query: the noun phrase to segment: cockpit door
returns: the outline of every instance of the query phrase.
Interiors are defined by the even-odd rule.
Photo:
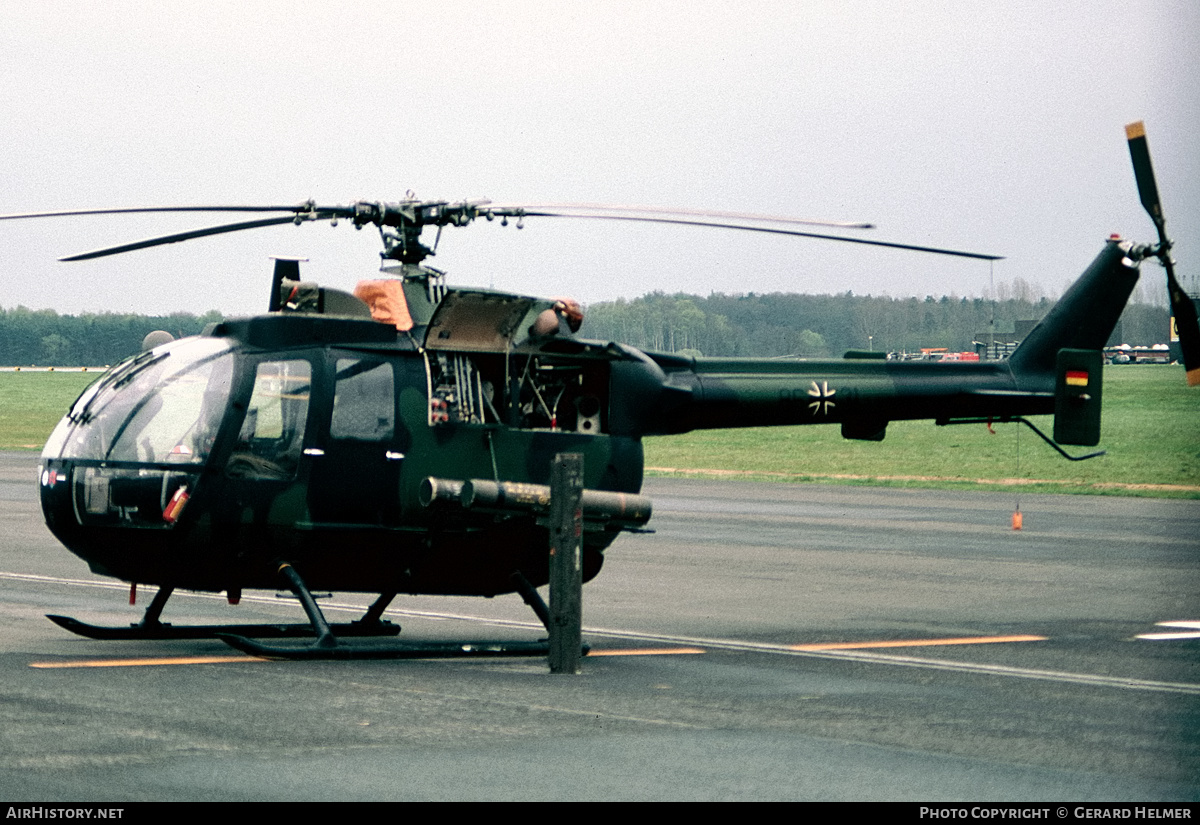
[[[393,526],[399,523],[399,478],[404,456],[401,434],[396,415],[396,378],[393,362],[384,358],[354,353],[331,353],[329,362],[332,380],[332,403],[324,414],[328,416],[321,434],[305,452],[310,460],[309,508],[314,527],[328,526],[336,529],[371,528]]]

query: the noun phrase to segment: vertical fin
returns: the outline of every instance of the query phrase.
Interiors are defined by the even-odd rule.
[[[1126,256],[1127,246],[1114,240],[1109,242],[1080,278],[1071,286],[1045,317],[1024,340],[1009,361],[1014,372],[1053,373],[1059,349],[1102,350],[1110,336],[1139,278],[1137,264]]]

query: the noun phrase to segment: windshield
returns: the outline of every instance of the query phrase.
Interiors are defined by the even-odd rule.
[[[83,393],[47,443],[43,456],[70,458],[155,463],[201,463],[206,459],[227,406],[231,386],[233,358],[228,341],[209,338],[191,338],[141,354],[121,364]]]

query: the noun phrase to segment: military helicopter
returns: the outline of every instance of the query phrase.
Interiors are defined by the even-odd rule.
[[[601,570],[605,550],[622,531],[643,530],[652,512],[642,488],[643,437],[712,428],[835,423],[848,439],[882,440],[892,420],[1024,421],[1027,415],[1054,414],[1053,445],[1096,445],[1100,430],[1102,349],[1135,285],[1140,261],[1156,257],[1166,269],[1189,381],[1200,384],[1200,331],[1192,305],[1177,283],[1141,124],[1132,124],[1128,136],[1141,198],[1159,230],[1157,245],[1112,239],[1047,316],[1006,361],[953,364],[885,361],[872,352],[819,361],[683,357],[577,337],[582,312],[575,302],[447,286],[444,273],[427,265],[422,230],[465,226],[477,220],[571,217],[680,223],[848,241],[978,258],[994,256],[815,233],[789,220],[742,214],[596,206],[558,206],[407,200],[385,203],[95,211],[217,211],[284,213],[74,255],[62,260],[81,260],[249,228],[327,220],[378,226],[384,244],[382,277],[361,282],[352,294],[301,281],[298,261],[277,259],[267,314],[213,324],[201,336],[163,343],[123,361],[82,393],[44,446],[39,481],[44,516],[53,534],[99,574],[159,588],[139,624],[122,628],[94,626],[63,616],[49,617],[67,629],[97,639],[221,638],[250,653],[320,657],[486,655],[545,651],[540,643],[477,645],[395,644],[356,649],[339,638],[398,634],[382,613],[398,594],[494,596],[519,592],[545,623],[547,610],[536,589],[548,581],[546,509],[551,461],[560,452],[584,456],[582,575],[586,582]],[[227,593],[233,603],[245,589],[277,589],[282,583],[296,592],[309,616],[306,625],[173,626],[160,618],[174,589]],[[312,596],[313,589],[380,594],[358,622],[329,626]],[[317,636],[306,648],[268,646],[250,637]],[[86,213],[59,212],[0,216],[8,218]]]

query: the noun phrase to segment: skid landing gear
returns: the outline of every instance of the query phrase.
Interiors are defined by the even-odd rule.
[[[236,624],[214,625],[173,625],[159,620],[166,603],[175,590],[171,586],[162,586],[147,608],[141,621],[126,627],[103,626],[90,624],[65,616],[48,614],[47,618],[66,630],[88,638],[103,640],[158,640],[215,639],[225,636],[272,638],[301,638],[319,635],[312,624]],[[364,637],[397,636],[401,630],[400,626],[379,617],[396,594],[382,594],[361,619],[353,622],[324,626],[329,633],[344,637]]]
[[[285,659],[395,659],[522,656],[547,656],[550,649],[547,639],[534,642],[506,641],[429,641],[393,642],[372,646],[349,646],[341,643],[338,637],[350,635],[328,624],[299,573],[290,565],[284,564],[279,570],[301,602],[311,623],[309,635],[317,636],[312,644],[304,647],[268,645],[246,638],[247,634],[221,633],[217,637],[238,650],[254,656]],[[514,582],[525,599],[545,623],[548,612],[539,594],[520,573],[514,573]],[[376,621],[394,594],[380,597],[361,622]]]

